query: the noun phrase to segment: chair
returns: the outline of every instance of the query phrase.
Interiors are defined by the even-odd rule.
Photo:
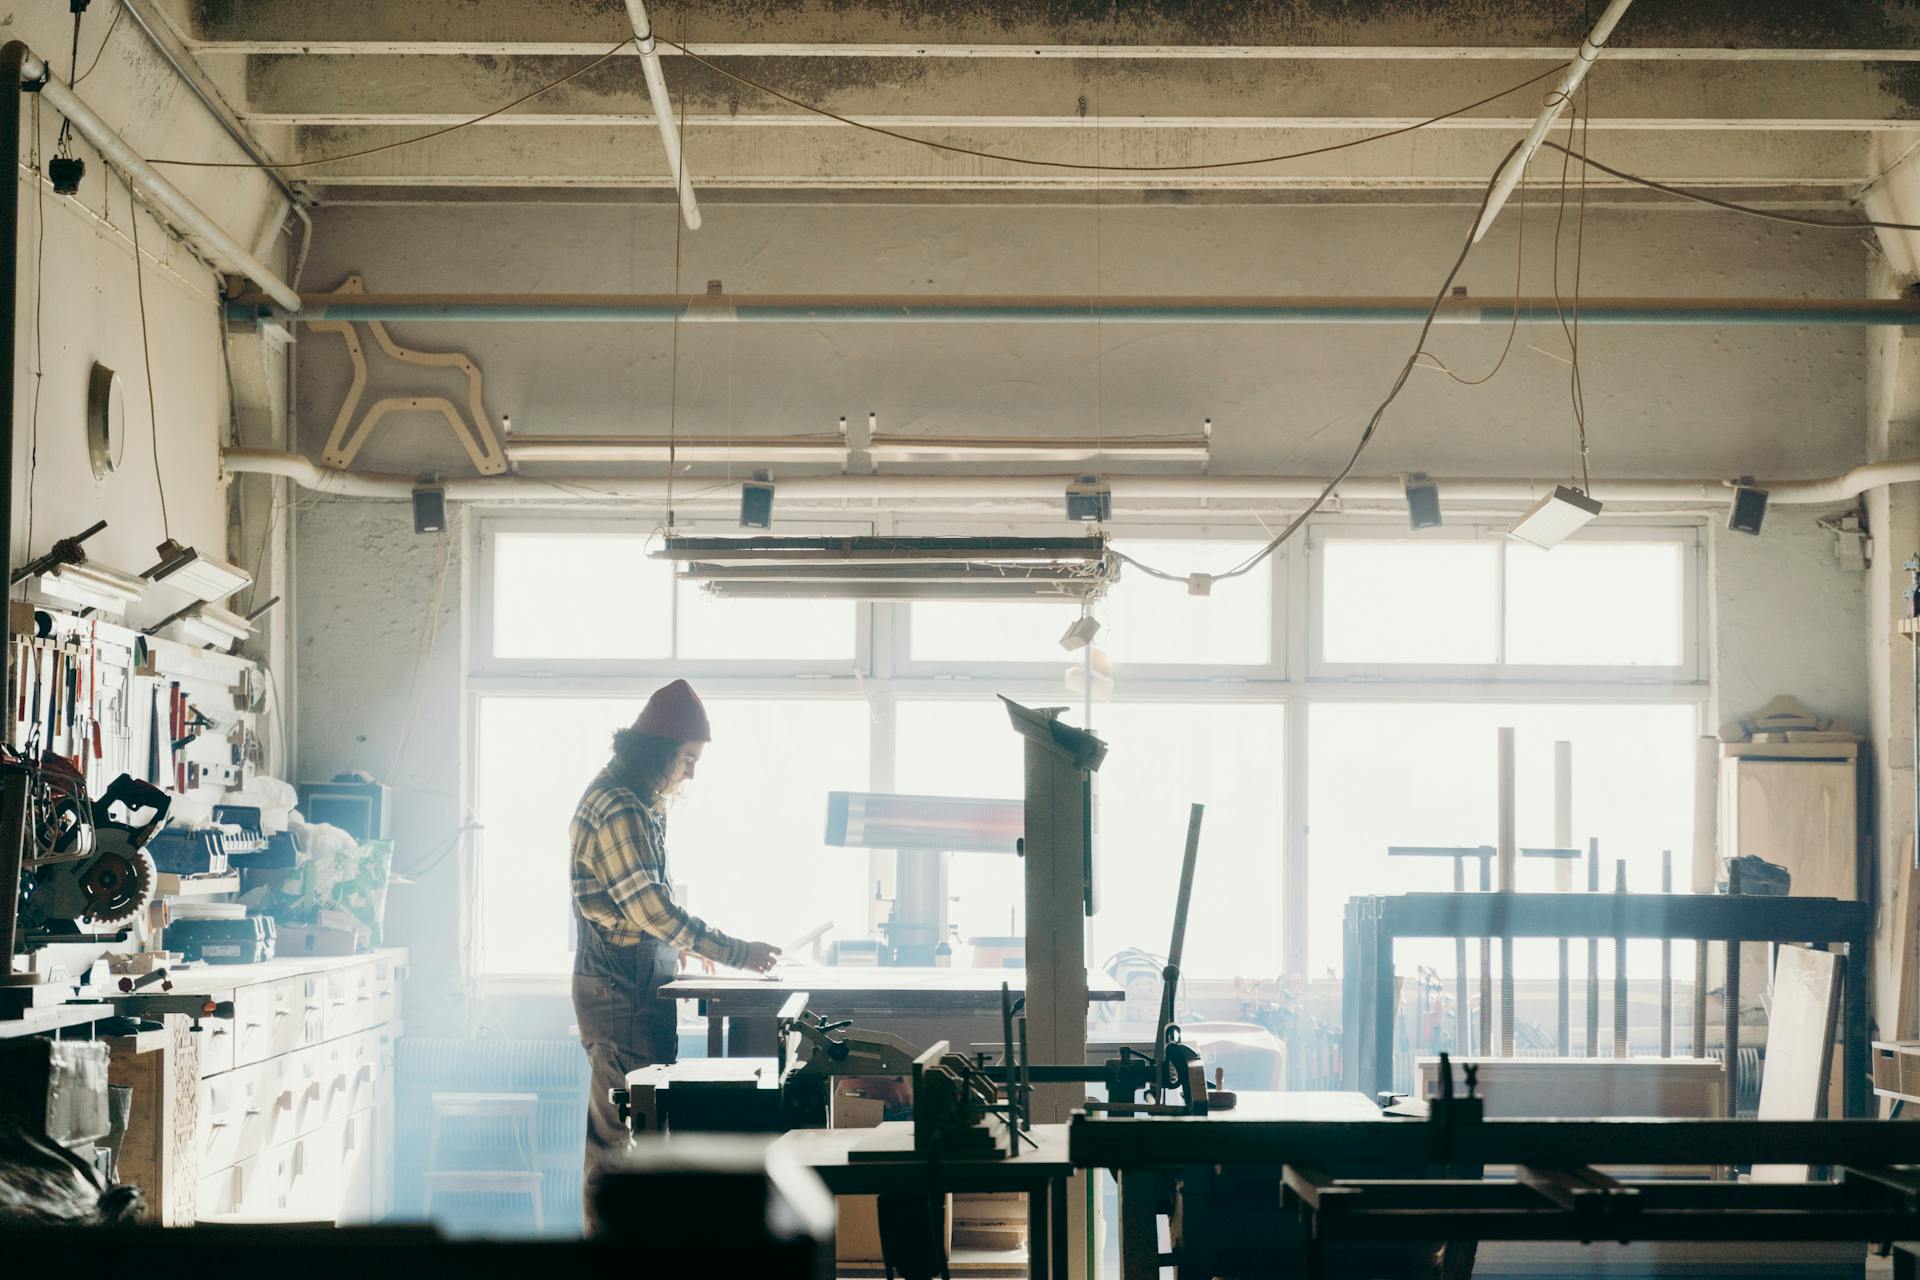
[[[424,1181],[425,1190],[424,1209],[430,1215],[436,1194],[486,1193],[528,1196],[535,1231],[544,1231],[542,1200],[543,1177],[539,1165],[534,1128],[538,1097],[529,1093],[437,1092],[432,1095],[432,1115]],[[503,1122],[511,1133],[517,1164],[512,1167],[473,1169],[442,1169],[439,1164],[443,1131],[449,1121],[480,1122]]]

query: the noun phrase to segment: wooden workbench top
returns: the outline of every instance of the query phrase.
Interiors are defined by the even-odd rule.
[[[376,960],[404,964],[408,953],[402,948],[384,948],[361,954],[341,956],[292,956],[251,964],[199,964],[171,969],[168,976],[173,985],[169,994],[219,996],[224,997],[241,987],[314,973],[330,971]]]

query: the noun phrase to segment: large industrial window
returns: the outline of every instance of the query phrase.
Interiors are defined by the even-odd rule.
[[[1316,534],[1314,541],[1314,672],[1321,675],[1437,675],[1442,678],[1535,679],[1654,677],[1683,681],[1699,677],[1695,581],[1700,555],[1695,531],[1612,529],[1544,550],[1507,539],[1500,530],[1450,532],[1446,537],[1409,537],[1406,532],[1354,528]]]
[[[1452,885],[1445,862],[1388,858],[1390,844],[1480,844],[1494,839],[1494,729],[1512,724],[1520,735],[1522,843],[1548,843],[1552,741],[1574,742],[1575,838],[1599,837],[1607,886],[1622,858],[1633,889],[1657,887],[1661,850],[1691,845],[1691,748],[1704,698],[1698,529],[1604,527],[1548,553],[1509,543],[1499,529],[1452,525],[1414,537],[1402,527],[1336,519],[1205,597],[1129,567],[1096,613],[1103,625],[1093,657],[1058,645],[1076,608],[1036,604],[714,601],[680,587],[645,551],[654,533],[629,521],[516,517],[481,520],[475,550],[468,793],[477,823],[470,877],[475,964],[483,975],[561,975],[571,963],[566,826],[575,800],[650,690],[676,675],[692,678],[712,709],[717,740],[669,819],[674,872],[691,907],[724,928],[785,944],[825,927],[800,955],[825,961],[836,944],[873,939],[890,906],[892,853],[823,844],[827,792],[866,790],[1018,798],[1022,751],[996,695],[1067,710],[1112,744],[1096,785],[1099,912],[1089,924],[1089,969],[1132,957],[1144,973],[1165,949],[1189,802],[1208,806],[1187,952],[1188,971],[1254,1001],[1289,1000],[1281,976],[1310,981],[1339,968],[1341,911],[1350,896]],[[1024,928],[1020,861],[1010,855],[953,853],[948,866],[956,964],[1005,962],[994,943]],[[1119,530],[1121,550],[1171,574],[1223,572],[1261,546],[1258,525]],[[1546,864],[1525,862],[1522,884],[1552,884]],[[1452,961],[1446,948],[1407,954],[1442,969]],[[845,521],[806,531],[869,532]]]

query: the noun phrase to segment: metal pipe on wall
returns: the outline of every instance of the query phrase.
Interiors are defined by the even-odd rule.
[[[289,313],[301,310],[300,296],[174,185],[150,166],[80,98],[54,75],[49,66],[22,44],[18,76],[11,82],[24,91],[39,91],[47,104],[62,115],[99,152],[104,161],[123,175],[140,199],[175,225],[189,243],[205,256],[228,265],[254,283]]]
[[[488,323],[939,324],[1343,324],[1422,323],[1433,306],[1431,297],[1077,295],[799,294],[429,294],[353,295],[306,293],[292,306],[281,296],[241,295],[229,300],[228,318],[237,323],[261,319],[321,319],[337,321]],[[1920,303],[1906,299],[1843,299],[1593,297],[1580,300],[1581,325],[1844,326],[1904,326],[1920,324]],[[1559,324],[1565,307],[1550,297],[1490,299],[1444,298],[1435,317],[1439,325]]]
[[[941,500],[1058,502],[1064,481],[1056,476],[827,475],[782,477],[779,489],[784,500]],[[445,480],[448,499],[459,501],[658,501],[668,496],[665,478],[519,474],[496,477],[451,477]],[[1325,487],[1323,478],[1258,476],[1111,476],[1104,479],[1118,505],[1168,500],[1257,501],[1312,499]],[[231,474],[278,474],[311,491],[349,497],[408,499],[418,483],[416,474],[333,471],[297,453],[229,447],[222,452],[223,468]],[[1860,466],[1836,478],[1762,481],[1772,503],[1823,505],[1848,501],[1875,486],[1920,481],[1920,457]],[[1591,490],[1606,503],[1728,501],[1729,485],[1723,480],[1597,480]],[[1553,491],[1554,481],[1487,478],[1440,479],[1449,501],[1535,502]],[[1350,501],[1404,501],[1403,479],[1355,477],[1340,484],[1339,495]]]

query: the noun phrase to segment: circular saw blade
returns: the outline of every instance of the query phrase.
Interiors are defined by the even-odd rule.
[[[115,925],[130,922],[152,897],[155,886],[156,870],[151,858],[143,849],[127,855],[116,852],[101,853],[92,860],[81,874],[82,886],[87,902],[87,920],[94,925]]]

